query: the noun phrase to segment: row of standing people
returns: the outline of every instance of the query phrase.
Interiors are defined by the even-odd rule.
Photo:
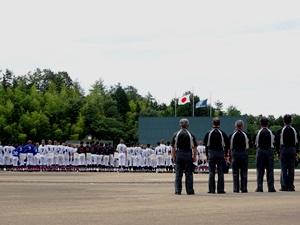
[[[56,166],[84,166],[91,165],[108,166],[113,165],[113,155],[115,151],[111,144],[95,143],[88,143],[84,144],[82,141],[79,145],[72,144],[53,142],[49,140],[46,145],[45,140],[41,140],[41,144],[37,143],[33,144],[30,139],[26,144],[18,146],[0,146],[0,166],[11,166],[15,167],[20,166]]]
[[[12,146],[0,146],[0,166],[7,168],[8,167],[27,167],[45,167],[58,166],[62,167],[73,166],[86,166],[95,168],[119,168],[123,171],[138,171],[142,170],[147,171],[155,171],[160,172],[169,171],[169,172],[173,171],[173,164],[171,160],[171,147],[169,141],[166,146],[163,141],[159,142],[156,147],[152,147],[149,145],[126,147],[124,143],[118,145],[116,151],[113,145],[99,142],[81,143],[77,146],[72,144],[53,142],[50,139],[46,144],[44,140],[41,141],[41,144],[37,143],[34,144],[29,140],[26,144],[14,147]],[[203,149],[199,146],[200,159],[204,162]]]
[[[163,139],[157,143],[156,147],[151,147],[149,143],[145,146],[131,147],[127,147],[122,139],[121,139],[116,149],[118,156],[119,169],[122,171],[132,168],[135,170],[138,168],[144,168],[157,171],[158,172],[173,172],[173,163],[171,154],[172,152],[172,147],[168,141],[166,145]],[[197,148],[197,157],[198,159],[196,163],[194,163],[196,168],[198,168],[201,170],[205,170],[207,167],[207,160],[203,145],[199,145]]]
[[[274,152],[277,152],[280,158],[281,171],[280,188],[281,191],[295,191],[294,183],[295,167],[295,163],[299,149],[299,132],[291,124],[293,118],[289,115],[284,115],[284,126],[274,134],[268,127],[270,122],[264,116],[260,121],[261,128],[252,139],[243,129],[245,124],[240,120],[236,121],[234,131],[229,137],[225,132],[220,129],[220,120],[216,117],[212,123],[212,129],[204,136],[204,143],[208,160],[209,170],[208,193],[214,194],[216,191],[220,194],[225,193],[223,165],[224,161],[231,161],[233,178],[233,192],[237,192],[248,193],[247,185],[248,175],[248,150],[252,144],[256,147],[256,157],[257,183],[256,192],[263,192],[263,179],[266,171],[268,192],[276,192],[274,184]],[[194,194],[193,183],[192,162],[196,160],[196,147],[197,145],[195,136],[188,131],[189,122],[186,118],[179,121],[181,129],[174,135],[172,143],[173,148],[172,155],[173,159],[176,163],[175,194],[181,194],[182,190],[182,177],[184,171],[186,178],[186,188],[187,194]],[[217,186],[215,179],[216,173],[218,174]]]

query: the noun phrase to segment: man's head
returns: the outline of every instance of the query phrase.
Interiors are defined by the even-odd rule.
[[[260,125],[263,127],[268,127],[269,123],[269,122],[268,118],[264,117],[263,116],[260,120]]]
[[[120,139],[120,143],[123,144],[124,142],[124,140],[122,139]]]
[[[184,129],[187,129],[189,126],[189,120],[185,118],[184,118],[180,120],[179,123],[180,127]]]
[[[217,117],[215,117],[212,122],[213,127],[215,128],[219,128],[220,126],[220,119]]]
[[[244,126],[244,122],[241,120],[237,120],[235,123],[235,128],[238,129],[242,130]]]
[[[283,120],[285,125],[290,125],[292,121],[292,119],[291,115],[287,114],[285,116],[284,114]]]

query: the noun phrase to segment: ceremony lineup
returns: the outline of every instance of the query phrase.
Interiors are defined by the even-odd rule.
[[[238,1],[166,0],[162,1],[130,0],[125,1],[81,0],[74,1],[62,0],[1,0],[0,71],[0,202],[0,225],[188,225],[192,224],[211,225],[300,225],[300,189],[300,105],[298,100],[300,83],[300,35],[299,2],[294,0],[280,1]]]

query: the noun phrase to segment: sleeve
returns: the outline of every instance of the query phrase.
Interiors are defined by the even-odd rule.
[[[208,138],[208,134],[207,132],[203,140],[203,144],[206,148],[207,146]]]
[[[208,159],[208,149],[207,145],[208,139],[208,134],[207,132],[203,140],[203,144],[205,147],[205,152]]]
[[[224,131],[223,134],[225,145],[225,155],[229,154],[228,153],[229,147],[230,149],[229,139],[226,133]]]
[[[196,138],[193,134],[192,136],[193,142],[194,147],[197,147],[197,143]]]
[[[256,144],[256,139],[257,133],[253,136],[252,140],[253,146],[256,147],[257,147]]]
[[[36,155],[38,153],[38,149],[35,145],[33,148],[33,155]]]
[[[300,142],[299,132],[300,131],[296,130],[297,136],[298,141],[296,145],[296,152],[299,153],[299,140]]]
[[[275,149],[278,155],[280,154],[280,137],[282,129],[280,129],[280,131],[279,129],[275,135]]]
[[[251,135],[250,135],[247,133],[246,133],[248,138],[249,144],[249,148],[253,148],[254,144],[253,146],[253,141],[251,137]]]
[[[171,145],[174,149],[175,145],[175,138],[176,134],[174,134],[172,140]]]
[[[227,148],[231,148],[230,144],[231,140],[233,134],[230,134],[228,138],[229,142],[229,147]]]

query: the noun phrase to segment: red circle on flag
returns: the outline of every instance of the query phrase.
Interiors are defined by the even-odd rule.
[[[186,96],[185,98],[184,96],[181,100],[182,103],[185,103],[187,100]]]

